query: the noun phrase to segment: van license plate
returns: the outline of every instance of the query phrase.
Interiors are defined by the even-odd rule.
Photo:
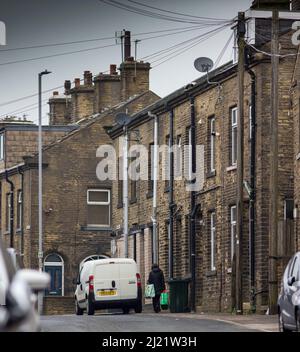
[[[116,290],[102,290],[97,292],[98,296],[112,296],[116,295],[117,291],[116,293]]]

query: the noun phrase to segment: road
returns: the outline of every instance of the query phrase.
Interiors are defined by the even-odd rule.
[[[251,329],[241,325],[233,324],[227,322],[211,319],[193,319],[185,317],[176,317],[160,314],[131,314],[127,315],[116,313],[112,314],[98,313],[94,316],[89,316],[85,315],[81,316],[70,315],[58,316],[45,316],[41,317],[42,331],[47,332],[134,332],[248,332],[255,331],[255,329]]]

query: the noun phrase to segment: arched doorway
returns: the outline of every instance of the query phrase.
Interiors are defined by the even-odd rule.
[[[55,253],[52,253],[47,256],[44,261],[44,269],[50,276],[51,277],[50,286],[46,291],[46,295],[49,296],[64,296],[64,262],[61,256]]]
[[[86,258],[80,263],[79,267],[81,268],[84,263],[88,261],[102,259],[108,259],[109,257],[105,255],[92,255]]]

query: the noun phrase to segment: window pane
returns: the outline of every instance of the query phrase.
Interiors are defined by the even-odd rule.
[[[89,197],[88,201],[93,202],[108,202],[109,200],[109,192],[107,191],[97,191],[89,190],[88,193],[88,197]]]
[[[61,258],[57,255],[55,254],[51,254],[49,255],[48,255],[45,262],[47,263],[48,262],[61,262]]]
[[[237,129],[235,126],[232,130],[232,164],[236,164],[237,160]]]
[[[110,216],[109,205],[88,205],[88,224],[91,225],[110,226]]]

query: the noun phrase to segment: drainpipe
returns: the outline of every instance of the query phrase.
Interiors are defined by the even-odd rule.
[[[21,211],[21,246],[20,255],[23,256],[24,256],[24,220],[23,222],[24,216],[24,173],[21,167],[19,167],[18,170],[18,172],[21,176],[21,206],[22,204]]]
[[[8,177],[8,172],[6,169],[5,174],[6,182],[10,184],[10,212],[9,216],[10,222],[10,247],[13,248],[14,248],[14,184]]]
[[[249,243],[250,257],[250,282],[252,295],[252,302],[255,292],[255,199],[256,197],[255,192],[256,180],[255,176],[256,162],[255,156],[256,150],[256,76],[253,70],[251,70],[247,65],[246,69],[249,74],[251,78],[251,127],[250,164],[250,189],[249,220],[249,230],[250,236]]]
[[[190,200],[191,204],[190,206],[191,211],[190,216],[190,259],[191,281],[191,311],[194,312],[196,311],[196,222],[195,224],[196,219],[196,215],[198,208],[196,204],[196,195],[194,190],[191,190],[191,196]],[[191,139],[191,151],[192,155],[191,157],[192,163],[191,168],[192,166],[192,175],[195,175],[196,171],[196,134],[195,111],[195,105],[194,107],[195,97],[190,97],[190,117]]]
[[[148,116],[154,119],[154,147],[153,154],[154,152],[153,158],[154,156],[153,165],[153,211],[152,216],[153,232],[152,230],[153,236],[153,263],[158,263],[157,232],[157,193],[158,171],[158,116],[153,114],[150,112],[148,112]]]
[[[168,252],[169,258],[169,279],[173,279],[173,245],[174,211],[174,205],[175,207],[174,200],[174,156],[173,152],[170,151],[169,156],[170,154],[170,172],[169,195],[169,254]],[[170,108],[169,114],[170,112],[169,121],[169,125],[170,145],[172,149],[174,142],[174,110]]]

